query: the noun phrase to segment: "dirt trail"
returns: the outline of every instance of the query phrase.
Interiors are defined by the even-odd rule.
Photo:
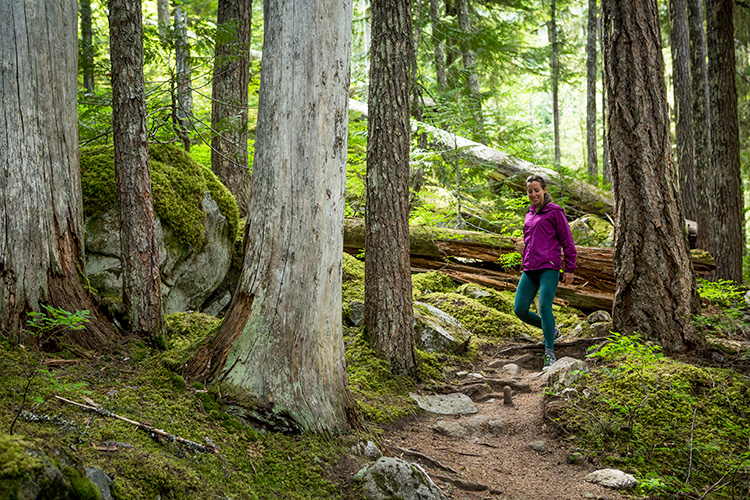
[[[459,421],[476,416],[440,416],[433,414],[423,414],[400,422],[387,429],[382,444],[418,452],[458,472],[458,476],[393,448],[388,449],[388,454],[421,464],[450,499],[457,500],[564,500],[583,499],[616,500],[624,497],[616,491],[588,483],[583,478],[597,468],[590,464],[570,464],[568,458],[574,450],[571,444],[558,436],[550,423],[545,423],[543,415],[543,396],[544,385],[541,372],[522,369],[518,377],[532,387],[530,393],[513,393],[513,406],[503,405],[502,398],[476,404],[479,414],[502,420],[504,430],[496,437],[485,433],[469,438],[453,438],[440,435],[431,428],[442,419]],[[441,477],[456,478],[486,486],[485,491],[469,491]],[[528,444],[535,441],[543,441],[547,451],[540,452],[529,449]]]

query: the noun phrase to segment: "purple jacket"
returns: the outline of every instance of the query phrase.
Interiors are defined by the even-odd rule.
[[[577,252],[570,228],[562,208],[558,204],[549,203],[537,214],[532,204],[525,218],[524,227],[524,248],[522,256],[523,271],[527,271],[543,269],[561,269],[562,265],[561,248],[565,256],[565,272],[573,272],[576,268]]]

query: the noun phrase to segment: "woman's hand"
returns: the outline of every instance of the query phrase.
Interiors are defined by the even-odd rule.
[[[574,279],[574,273],[570,272],[564,272],[562,282],[567,285],[571,285],[573,283]]]

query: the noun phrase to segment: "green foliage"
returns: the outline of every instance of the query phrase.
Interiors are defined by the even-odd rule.
[[[638,334],[628,335],[617,332],[611,332],[611,340],[602,347],[597,350],[595,347],[590,349],[589,358],[599,358],[607,362],[620,361],[626,363],[622,368],[627,369],[633,366],[640,366],[644,364],[653,363],[657,362],[662,356],[660,346],[656,344],[648,343],[643,342]],[[626,364],[635,362],[635,365]]]
[[[498,257],[498,263],[502,269],[506,270],[515,269],[519,269],[522,264],[522,255],[517,252],[512,252],[510,253],[503,254]]]
[[[64,330],[81,330],[85,328],[89,321],[89,310],[84,310],[72,312],[56,308],[48,305],[42,304],[43,312],[28,312],[27,326],[31,328],[30,332],[38,337],[47,337]]]
[[[709,281],[702,279],[697,279],[698,291],[701,298],[711,306],[701,315],[696,315],[691,319],[694,325],[708,334],[723,337],[732,338],[736,336],[742,337],[746,327],[748,308],[744,300],[744,288],[730,280]]]

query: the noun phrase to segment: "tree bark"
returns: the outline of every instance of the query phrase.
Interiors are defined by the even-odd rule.
[[[123,299],[128,317],[128,325],[130,330],[158,345],[166,345],[159,268],[159,253],[156,235],[150,174],[146,117],[145,86],[143,76],[143,45],[141,7],[141,0],[109,0],[110,53],[112,72],[114,165],[120,216]]]
[[[483,117],[480,91],[476,66],[476,56],[474,51],[471,46],[472,30],[472,25],[469,12],[468,0],[458,0],[458,21],[459,27],[463,34],[461,38],[462,42],[462,56],[469,101],[475,123],[472,128],[476,131],[473,135],[474,140],[483,144],[487,143]]]
[[[609,155],[607,135],[607,116],[608,112],[607,107],[607,97],[606,73],[604,69],[604,63],[603,59],[605,34],[603,27],[603,13],[598,18],[599,28],[599,37],[600,51],[602,55],[602,70],[601,74],[602,80],[602,179],[605,186],[611,183],[611,170],[609,160]],[[600,4],[605,0],[600,0]]]
[[[82,59],[81,64],[83,72],[83,81],[84,87],[87,93],[93,93],[95,89],[94,70],[94,55],[92,35],[92,19],[91,0],[80,0],[81,50]]]
[[[247,129],[248,109],[248,87],[250,79],[249,66],[249,47],[251,35],[252,0],[219,0],[217,18],[218,33],[216,43],[213,79],[212,121],[211,160],[212,169],[236,198],[241,216],[247,215],[251,175],[248,163],[248,133]]]
[[[160,37],[164,38],[168,37],[170,29],[171,24],[170,7],[170,0],[157,0],[158,30]]]
[[[553,131],[554,141],[554,163],[556,167],[560,166],[561,159],[560,148],[560,135],[559,131],[560,121],[560,117],[558,97],[559,90],[558,86],[559,82],[559,50],[557,38],[556,0],[551,0],[551,14],[550,21],[548,25],[548,34],[551,51],[550,56],[550,61],[551,75],[550,79],[552,94]]]
[[[699,310],[695,282],[676,182],[678,177],[671,159],[669,122],[657,6],[655,0],[604,0],[604,29],[608,34],[604,54],[608,103],[609,144],[615,202],[615,228],[614,274],[616,278],[613,318],[615,330],[624,333],[637,332],[661,344],[666,352],[680,352],[700,344],[690,318]]]
[[[203,347],[184,369],[187,377],[210,378],[219,375],[221,380],[245,388],[261,402],[270,405],[276,414],[291,417],[302,429],[323,433],[344,431],[357,414],[347,383],[341,314],[342,249],[348,113],[347,104],[352,14],[352,3],[329,0],[279,0],[264,2],[264,62],[262,66],[253,179],[245,233],[244,260],[238,286],[226,317],[216,337]]]
[[[708,92],[708,80],[706,56],[706,46],[704,26],[703,5],[702,0],[687,0],[690,55],[691,82],[694,131],[695,165],[697,183],[698,205],[703,208],[697,212],[698,227],[705,229],[698,232],[696,243],[698,247],[711,252],[711,233],[708,229],[713,222],[714,201],[710,195],[709,183],[713,174],[711,143],[710,99]]]
[[[367,337],[378,353],[388,360],[393,373],[414,376],[417,368],[414,347],[413,313],[409,256],[409,157],[410,135],[409,108],[409,53],[411,41],[411,17],[410,0],[374,0],[372,4],[372,24],[373,42],[371,50],[369,101],[366,194],[365,263],[365,320]]]
[[[447,86],[447,80],[445,63],[443,26],[440,20],[439,8],[440,6],[440,0],[430,0],[430,11],[432,30],[432,37],[434,41],[434,57],[436,76],[438,89],[442,91],[446,90]]]
[[[676,118],[677,165],[679,174],[679,190],[685,217],[692,220],[697,220],[700,208],[697,192],[698,188],[694,157],[694,131],[692,109],[691,74],[686,0],[670,0],[669,8],[671,28],[670,36],[673,72],[674,103]]]
[[[0,331],[14,342],[30,342],[24,331],[26,316],[29,311],[41,312],[43,304],[70,311],[91,310],[91,319],[86,329],[69,333],[65,339],[87,348],[97,348],[114,339],[116,330],[98,308],[93,297],[84,286],[84,236],[77,131],[77,3],[66,0],[41,2],[20,1],[0,2],[0,127],[0,230]]]
[[[732,280],[738,283],[742,281],[743,225],[743,208],[742,185],[740,172],[739,135],[733,32],[733,2],[729,0],[706,0],[708,69],[709,82],[712,152],[714,164],[710,197],[717,201],[713,205],[712,244],[711,248],[716,261],[716,274],[718,278]]]
[[[183,12],[181,7],[176,7],[174,14],[175,54],[176,69],[175,73],[176,87],[176,118],[178,129],[186,151],[190,152],[190,142],[188,131],[193,114],[192,110],[193,106],[190,58],[190,47],[187,34],[187,16]]]
[[[587,167],[589,184],[598,185],[597,137],[596,132],[596,97],[597,63],[596,37],[597,33],[597,4],[596,0],[589,0],[588,9],[587,38],[586,52],[587,56],[587,116],[586,122],[587,154]]]

